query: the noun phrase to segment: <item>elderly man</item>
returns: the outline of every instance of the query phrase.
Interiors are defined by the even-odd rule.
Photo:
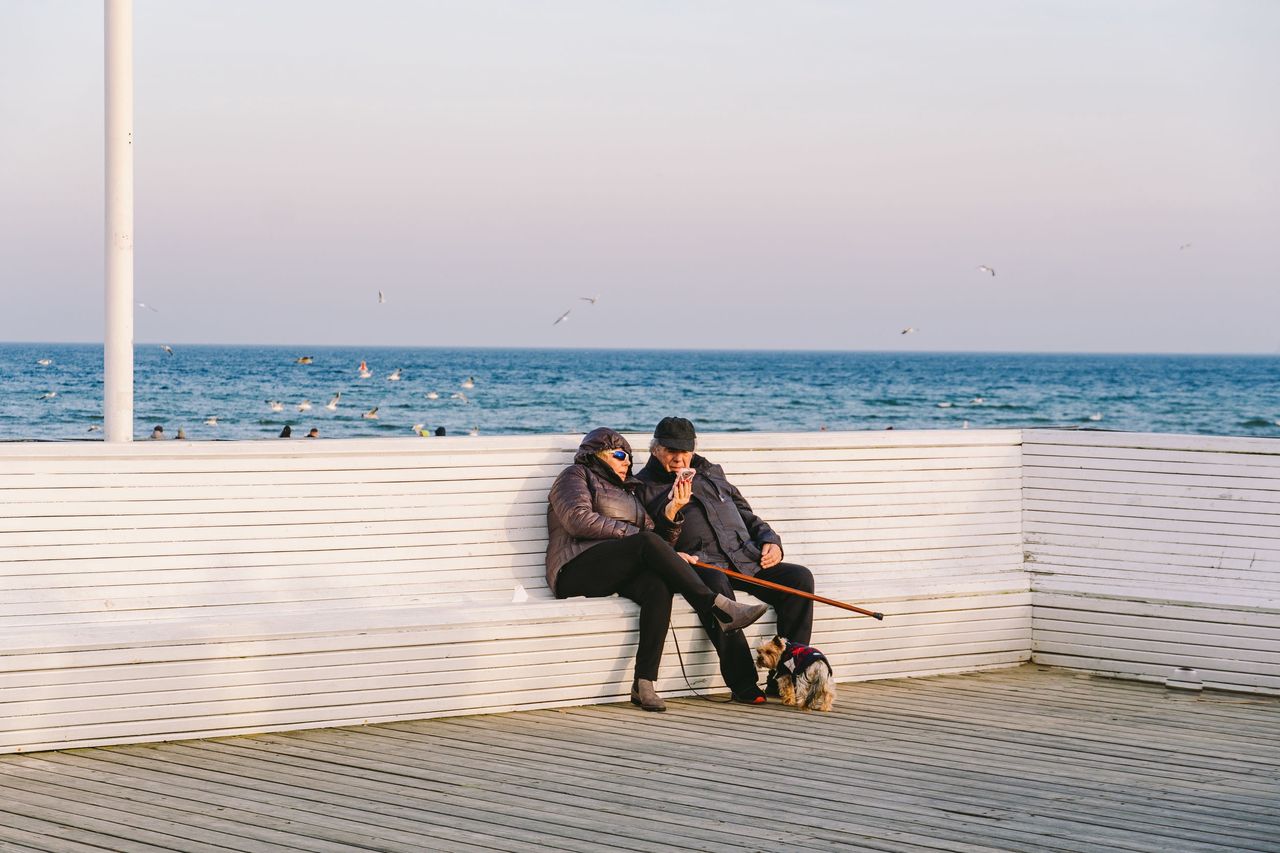
[[[679,525],[680,533],[674,547],[685,557],[808,592],[814,589],[813,576],[807,568],[784,561],[780,536],[753,512],[743,495],[727,480],[722,467],[695,453],[696,430],[688,419],[667,416],[656,426],[647,465],[636,475],[643,485],[642,499],[654,519],[660,514]],[[805,598],[749,584],[713,570],[694,567],[705,583],[714,591],[733,599],[733,588],[749,592],[776,609],[778,634],[799,643],[809,644],[812,630],[812,602]],[[766,695],[759,689],[753,654],[742,631],[723,632],[714,620],[701,620],[719,655],[721,673],[735,700],[748,704],[763,704]],[[693,468],[697,473],[689,483],[677,483],[677,473],[684,468]],[[777,695],[776,683],[771,673],[766,685],[769,695]]]

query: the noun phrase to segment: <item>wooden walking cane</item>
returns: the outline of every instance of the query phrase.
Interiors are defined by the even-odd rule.
[[[878,620],[884,620],[884,614],[859,607],[851,604],[820,596],[780,584],[746,575],[729,569],[716,566],[699,561],[694,561],[692,565],[702,568],[715,570],[742,581],[795,595],[856,613],[872,617]]]

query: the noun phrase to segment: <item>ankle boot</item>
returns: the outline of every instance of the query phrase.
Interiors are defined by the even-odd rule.
[[[724,595],[718,594],[715,599],[713,607],[713,612],[723,631],[727,632],[744,628],[752,624],[767,612],[767,606],[762,604],[753,606],[744,604],[728,598]]]
[[[667,709],[665,703],[655,690],[653,681],[646,679],[636,679],[633,683],[630,698],[631,703],[641,707],[644,711],[663,712]]]

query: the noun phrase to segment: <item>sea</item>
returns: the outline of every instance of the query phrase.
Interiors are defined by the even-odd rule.
[[[1182,355],[513,349],[489,348],[302,347],[191,345],[171,348],[140,344],[135,347],[135,437],[146,438],[158,424],[167,436],[197,440],[276,439],[287,424],[296,438],[316,427],[321,438],[399,436],[443,428],[448,435],[581,433],[600,425],[644,433],[667,414],[688,417],[704,432],[1060,427],[1151,432],[1280,437],[1280,355]],[[103,385],[101,344],[0,344],[0,441],[102,440]]]

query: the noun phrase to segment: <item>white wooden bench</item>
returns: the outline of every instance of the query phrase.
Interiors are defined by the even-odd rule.
[[[0,752],[196,737],[619,700],[626,696],[634,647],[635,606],[621,598],[555,601],[543,584],[546,493],[556,474],[570,461],[579,437],[526,437],[234,442],[0,444]],[[787,558],[812,567],[822,593],[884,610],[884,624],[819,605],[814,640],[830,655],[841,680],[971,670],[1019,663],[1030,656],[1030,590],[1022,563],[1020,434],[1015,431],[707,435],[699,449],[720,464],[785,541]],[[716,664],[690,610],[677,598],[675,625],[695,687],[720,687]],[[670,640],[659,688],[671,696],[686,691]],[[630,436],[643,462],[647,436]],[[530,600],[512,602],[518,584]],[[762,620],[752,638],[773,630]]]
[[[1035,661],[1161,682],[1180,666],[1195,669],[1206,687],[1280,694],[1280,440],[1228,437],[1046,431],[1024,431],[1025,532],[1028,568],[1033,581]]]

